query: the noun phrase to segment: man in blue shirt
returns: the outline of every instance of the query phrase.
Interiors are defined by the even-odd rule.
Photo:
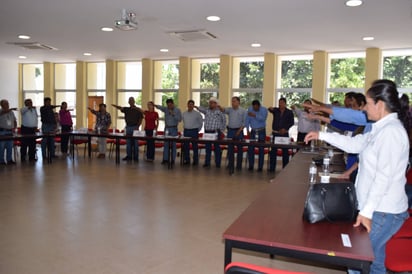
[[[289,130],[294,124],[294,116],[292,111],[286,107],[286,98],[280,98],[278,102],[279,102],[279,108],[273,107],[269,107],[268,110],[273,114],[272,131],[273,136],[274,140],[277,136],[284,137],[289,137]],[[276,168],[277,150],[279,149],[275,147],[270,150],[270,164],[269,171],[274,172]],[[282,156],[283,168],[288,164],[289,160],[288,148],[282,148]]]
[[[266,108],[262,106],[258,100],[254,100],[251,107],[249,107],[247,111],[247,115],[245,121],[245,125],[247,129],[248,134],[252,140],[257,138],[258,139],[254,141],[264,142],[266,137],[266,130],[265,128],[268,112]],[[254,160],[255,162],[254,156],[255,146],[250,145],[248,148],[248,158],[249,166],[248,170],[253,172]],[[258,172],[261,172],[263,168],[264,158],[264,147],[260,146],[259,149]]]
[[[181,112],[179,108],[175,107],[173,99],[170,98],[166,100],[167,107],[159,105],[154,106],[164,113],[165,117],[165,136],[167,131],[169,136],[178,136],[178,123],[182,121],[182,116]],[[172,148],[171,163],[169,163],[169,141],[165,141],[164,144],[163,159],[162,164],[168,163],[172,165],[174,164],[176,156],[176,142],[172,142]]]

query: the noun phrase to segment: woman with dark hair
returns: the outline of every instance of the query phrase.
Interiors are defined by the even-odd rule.
[[[366,103],[365,110],[369,120],[375,121],[370,132],[352,137],[345,136],[334,133],[311,132],[305,137],[305,142],[315,139],[323,140],[349,153],[359,153],[359,169],[355,184],[358,201],[359,213],[354,227],[364,226],[369,234],[375,258],[371,266],[371,273],[386,273],[385,264],[385,251],[386,243],[399,229],[408,215],[406,211],[408,206],[405,191],[405,171],[408,165],[409,145],[408,135],[403,122],[406,115],[405,111],[401,106],[396,86],[386,80],[374,84],[366,93]]]

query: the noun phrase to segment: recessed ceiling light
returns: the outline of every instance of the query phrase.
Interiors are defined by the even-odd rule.
[[[18,56],[19,59],[26,59],[28,57],[24,56]]]
[[[113,30],[113,28],[109,27],[103,27],[102,26],[101,31],[108,32],[114,31]]]
[[[205,18],[209,21],[210,21],[214,22],[219,21],[222,19],[218,16],[209,16]]]
[[[374,37],[370,36],[365,36],[367,37],[362,37],[362,40],[365,41],[370,41],[374,40]]]
[[[261,47],[261,44],[259,43],[252,43],[251,46],[252,47],[256,48]]]
[[[165,48],[161,49],[160,48],[160,52],[169,52],[169,50]]]
[[[27,40],[28,39],[32,38],[31,37],[27,35],[19,35],[18,38]]]
[[[356,7],[362,5],[362,0],[349,0],[345,2],[346,6],[351,7]]]
[[[82,54],[85,56],[91,56],[92,54],[87,52]]]

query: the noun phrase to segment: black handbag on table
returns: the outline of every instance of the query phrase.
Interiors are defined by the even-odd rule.
[[[303,219],[310,223],[314,223],[322,221],[339,222],[343,221],[350,222],[355,220],[357,215],[357,202],[354,184],[350,182],[338,182],[334,183],[329,183],[325,184],[321,183],[311,185],[308,191],[305,203],[303,215]]]

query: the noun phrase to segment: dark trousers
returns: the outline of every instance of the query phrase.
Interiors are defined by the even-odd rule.
[[[297,138],[297,142],[304,142],[304,138],[306,137],[307,133],[302,132],[298,132]]]
[[[255,160],[255,149],[256,147],[252,145],[251,144],[248,148],[248,155],[249,169],[253,169]],[[251,131],[251,135],[249,136],[256,136],[256,132],[258,135],[258,142],[265,142],[266,135],[266,131],[267,130],[263,129],[257,131],[253,129]],[[263,169],[264,161],[264,147],[259,145],[258,150],[259,151],[258,158],[258,169],[261,170]]]
[[[243,132],[242,130],[238,136],[236,136],[236,132],[239,130],[235,128],[228,128],[227,138],[230,138],[235,141],[239,141],[243,139]],[[237,149],[236,167],[237,169],[241,169],[242,165],[243,155],[243,149],[242,145],[236,145]],[[228,145],[228,146],[229,166],[233,167],[234,165],[234,149],[235,145],[231,144]]]
[[[273,147],[270,152],[270,166],[269,170],[271,171],[275,171],[276,167],[277,157],[277,152],[278,148],[277,147]],[[282,157],[283,169],[289,162],[289,153],[288,148],[282,148]],[[282,134],[284,135],[278,134],[273,134],[273,138],[275,139],[275,137],[289,137],[289,134]]]
[[[155,141],[150,139],[149,138],[146,142],[146,159],[150,160],[154,160],[155,156]],[[153,131],[155,130],[147,130],[146,128],[145,132],[147,137],[152,137],[153,135]]]
[[[192,144],[193,156],[193,163],[197,164],[198,162],[199,157],[198,152],[198,144],[195,140],[195,142],[191,142],[187,141],[183,143],[183,147],[184,161],[185,163],[189,163],[190,161],[190,143]],[[193,139],[198,139],[198,129],[184,129],[184,137],[189,137]]]
[[[68,151],[68,149],[69,135],[67,135],[63,134],[62,136],[61,134],[61,152],[63,153],[67,153]],[[72,126],[70,125],[61,125],[62,133],[68,133],[72,131]]]
[[[213,143],[214,153],[216,167],[220,167],[221,163],[221,154],[222,154],[220,145],[218,145],[220,144],[215,142]],[[212,145],[213,144],[209,142],[205,144],[205,154],[206,152],[205,159],[205,165],[210,165],[211,159]],[[218,139],[220,139],[221,132],[219,129],[217,132],[218,134]],[[211,131],[205,130],[205,133],[215,133],[216,131]]]
[[[20,152],[21,156],[21,160],[24,161],[26,157],[28,148],[28,152],[29,160],[35,160],[36,148],[36,139],[35,137],[33,138],[22,138],[21,141],[21,147]],[[21,134],[24,135],[35,135],[37,128],[33,127],[26,127],[22,125],[21,128]]]

